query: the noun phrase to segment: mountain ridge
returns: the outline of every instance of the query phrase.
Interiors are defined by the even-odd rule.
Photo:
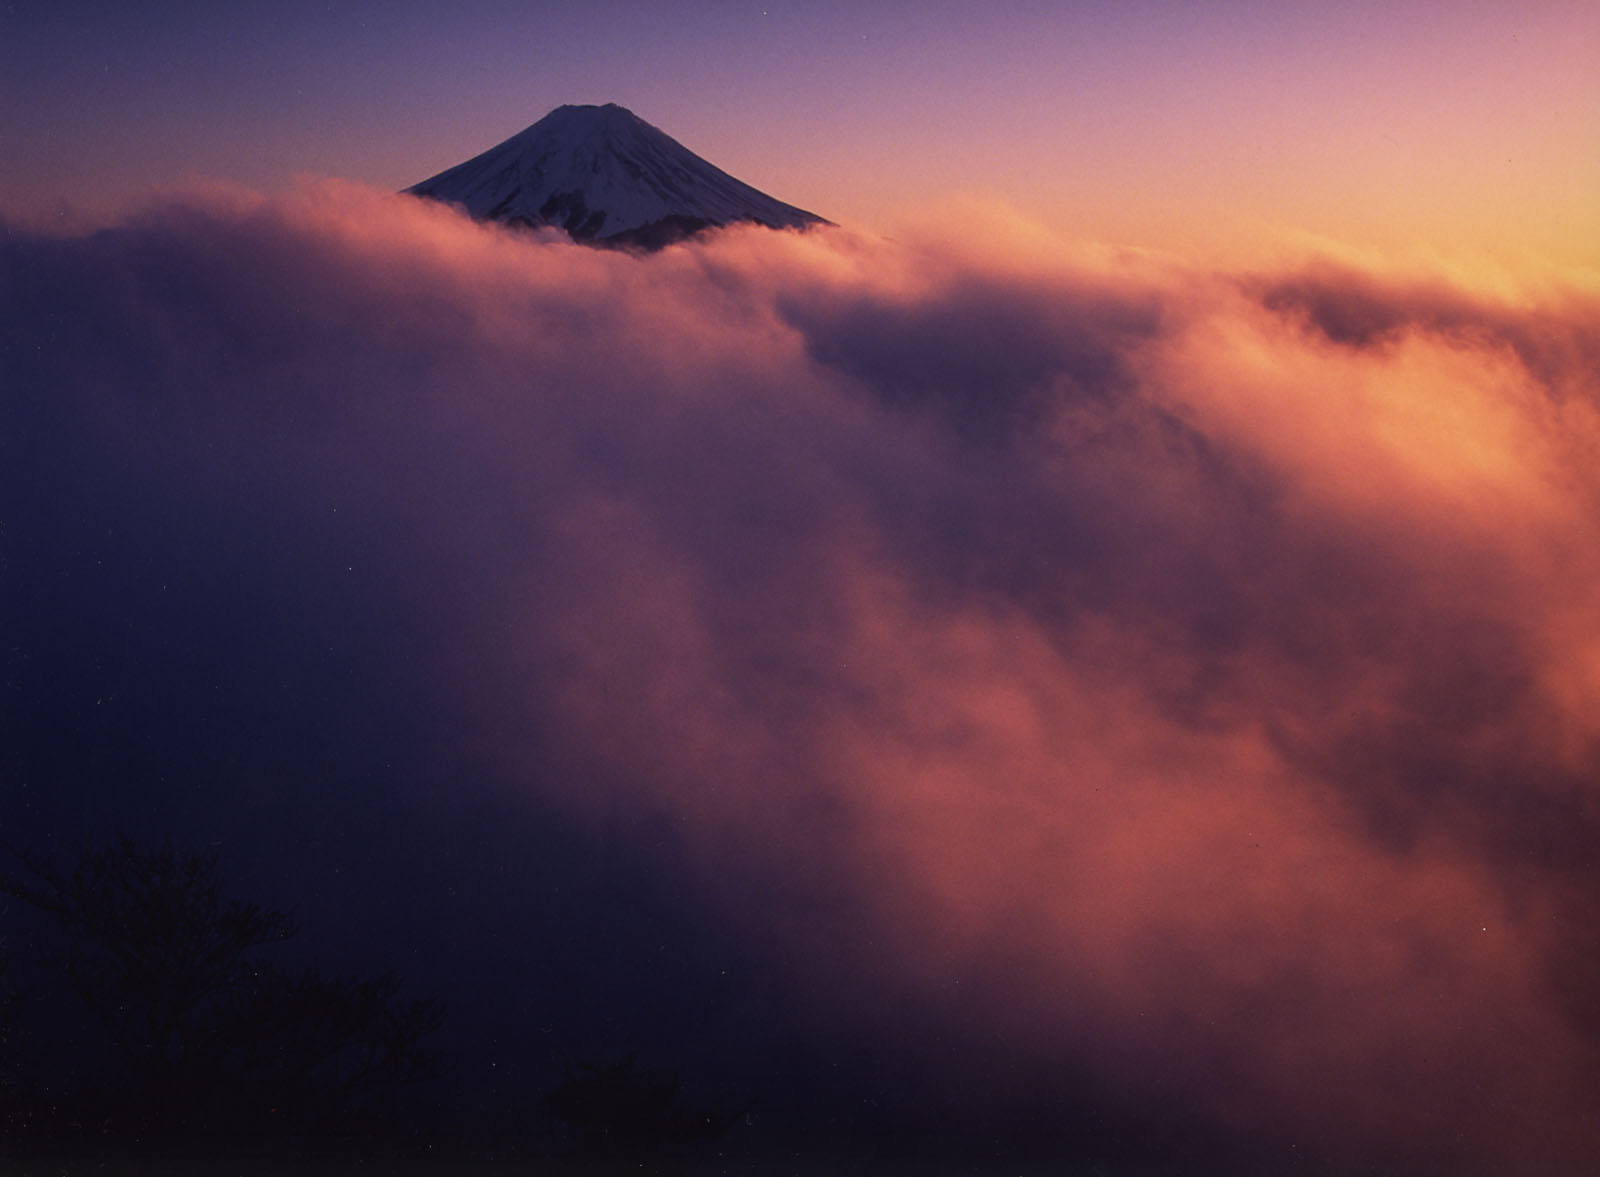
[[[657,248],[709,228],[748,222],[776,229],[804,229],[832,222],[779,200],[720,170],[623,106],[609,103],[602,105],[563,105],[494,147],[404,190],[408,194],[462,206],[475,219],[532,227],[555,226],[577,241],[597,245]]]

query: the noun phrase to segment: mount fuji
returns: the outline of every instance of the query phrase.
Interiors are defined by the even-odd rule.
[[[409,194],[460,205],[474,218],[532,227],[555,226],[564,230],[575,240],[600,245],[656,249],[711,227],[747,222],[782,229],[832,224],[823,218],[780,201],[723,172],[624,107],[608,105],[562,105],[531,126],[485,152],[405,190]]]

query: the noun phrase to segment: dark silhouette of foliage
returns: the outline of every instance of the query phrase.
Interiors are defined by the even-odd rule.
[[[7,942],[0,936],[0,1133],[14,1135],[24,1130],[29,1118],[29,1094],[25,1076],[27,1070],[22,1032],[23,997],[14,984]],[[8,913],[8,905],[0,904],[0,916]]]
[[[545,1112],[571,1132],[576,1152],[585,1157],[659,1161],[680,1158],[693,1146],[719,1138],[744,1112],[689,1108],[684,1102],[676,1073],[639,1066],[636,1054],[610,1065],[566,1064],[562,1083],[544,1096]]]
[[[393,1096],[399,1089],[437,1075],[437,1059],[422,1043],[441,1021],[439,1006],[429,1001],[402,1002],[399,981],[390,973],[359,981],[327,977],[311,970],[295,976],[274,970],[256,973],[242,995],[227,1005],[218,1020],[219,1040],[228,1045],[221,1070],[238,1078],[240,1089],[255,1093],[247,1105],[269,1118],[252,1126],[263,1129],[276,1122],[324,1132],[358,1127],[363,1117],[385,1110],[377,1096]]]
[[[86,853],[67,871],[34,854],[12,852],[24,870],[0,881],[0,890],[52,918],[64,935],[62,949],[46,964],[46,973],[75,998],[104,1039],[99,1050],[78,1061],[71,1092],[47,1114],[35,1112],[33,1127],[118,1138],[161,1139],[329,1134],[355,1131],[392,1101],[400,1088],[435,1075],[435,1057],[422,1045],[443,1016],[435,1002],[401,1000],[399,983],[389,975],[354,982],[309,971],[294,976],[261,957],[260,950],[288,941],[299,929],[294,916],[224,895],[216,853],[144,848],[126,839]]]

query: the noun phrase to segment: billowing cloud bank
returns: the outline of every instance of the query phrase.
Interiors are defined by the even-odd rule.
[[[418,202],[330,186],[285,203],[216,195],[168,204],[117,228],[70,240],[12,234],[0,253],[11,504],[23,527],[71,531],[74,506],[19,501],[70,445],[88,482],[110,467],[150,497],[128,511],[126,543],[171,553],[227,535],[228,556],[209,555],[216,632],[294,634],[297,612],[358,584],[338,617],[403,612],[409,647],[389,665],[498,807],[541,805],[674,838],[724,920],[792,964],[795,1000],[913,1028],[935,1072],[945,1043],[997,1060],[994,1100],[1070,1068],[1124,1099],[1337,1161],[1548,1173],[1594,1161],[1600,1006],[1600,543],[1600,302],[1574,290],[1516,292],[1323,260],[1278,273],[1200,273],[1168,260],[1064,243],[977,210],[894,242],[743,231],[642,259],[490,231]]]

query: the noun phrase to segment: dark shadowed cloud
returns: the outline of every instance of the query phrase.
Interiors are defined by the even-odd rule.
[[[42,840],[128,823],[228,841],[258,875],[294,870],[307,899],[352,922],[381,907],[369,948],[486,1004],[514,1053],[580,1034],[662,1040],[736,1076],[881,1095],[880,1128],[925,1107],[947,1123],[1113,1125],[1130,1140],[1185,1133],[1225,1154],[1497,1172],[1507,1163],[1575,1173],[1595,1158],[1597,827],[1600,513],[1600,305],[1577,291],[1518,293],[1317,260],[1279,273],[1224,274],[1045,238],[994,215],[945,220],[890,244],[844,233],[733,232],[641,259],[478,226],[429,204],[332,185],[284,201],[202,192],[80,238],[12,233],[0,243],[5,409],[8,808]]]

